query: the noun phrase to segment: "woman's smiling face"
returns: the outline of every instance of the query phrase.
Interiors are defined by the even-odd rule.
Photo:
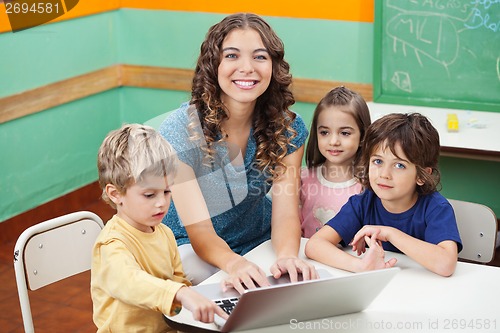
[[[264,45],[258,32],[252,29],[234,29],[227,35],[222,44],[221,62],[218,68],[218,82],[222,92],[221,99],[229,110],[234,103],[255,105],[257,98],[263,94],[269,86],[272,76],[272,59]]]

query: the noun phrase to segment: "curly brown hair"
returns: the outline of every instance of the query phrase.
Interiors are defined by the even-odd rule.
[[[368,128],[366,132],[362,152],[360,166],[356,175],[365,188],[371,188],[368,175],[369,171],[370,158],[377,149],[382,146],[390,149],[393,154],[398,157],[396,153],[396,145],[399,145],[406,156],[409,162],[415,164],[417,172],[417,178],[423,182],[423,185],[417,187],[418,194],[429,194],[438,190],[440,182],[440,173],[438,166],[440,147],[439,133],[426,117],[418,113],[394,113],[386,115],[372,123]],[[431,168],[432,172],[428,173],[425,168]]]
[[[287,153],[287,148],[296,134],[291,125],[296,115],[288,109],[296,102],[289,88],[293,78],[289,72],[289,65],[284,59],[284,44],[267,22],[257,15],[249,13],[238,13],[226,17],[221,21],[210,28],[201,47],[192,84],[192,93],[190,104],[195,105],[207,145],[208,154],[213,157],[214,151],[213,144],[221,130],[221,122],[228,118],[226,108],[221,99],[221,89],[218,83],[218,70],[221,60],[223,41],[230,32],[235,29],[252,29],[258,32],[266,49],[272,60],[272,78],[269,86],[263,94],[257,98],[252,122],[257,149],[256,154],[256,162],[259,170],[268,172],[273,179],[279,177],[286,168],[282,161]]]

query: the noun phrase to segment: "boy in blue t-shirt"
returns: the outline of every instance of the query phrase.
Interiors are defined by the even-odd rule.
[[[330,228],[323,228],[308,241],[305,251],[307,256],[322,263],[349,271],[357,272],[392,267],[397,263],[395,258],[385,261],[385,250],[402,252],[431,271],[440,275],[451,276],[455,270],[458,254],[462,246],[452,205],[436,190],[440,180],[438,165],[440,146],[438,133],[427,118],[417,113],[411,114],[389,114],[375,121],[367,130],[362,149],[361,168],[355,173],[366,189],[363,193],[351,197],[338,214],[326,224]],[[356,257],[337,247],[338,244],[351,246],[358,256],[365,252],[363,257]]]

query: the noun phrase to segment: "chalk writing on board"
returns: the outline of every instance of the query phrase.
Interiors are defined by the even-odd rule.
[[[483,13],[479,8],[473,8],[472,13],[470,20],[464,24],[465,27],[471,29],[476,29],[483,28],[488,29],[494,32],[499,32],[500,21],[494,22],[495,18],[490,17],[490,13]],[[497,3],[500,3],[498,0]]]
[[[500,0],[471,0],[470,3],[474,5],[482,5],[486,10],[495,5],[496,4],[500,4]]]
[[[500,0],[377,0],[375,18],[375,75],[376,101],[384,102],[435,106],[498,111],[500,106]]]
[[[400,71],[396,71],[398,72],[395,72],[391,79],[391,83],[392,82],[401,90],[406,91],[410,93],[412,92],[411,83],[411,79],[409,73]]]
[[[397,6],[402,2],[393,1],[390,6],[401,12],[388,21],[386,28],[387,35],[393,39],[393,51],[397,52],[399,46],[405,54],[410,51],[414,52],[419,65],[423,67],[422,57],[426,57],[439,64],[448,72],[449,65],[453,64],[457,58],[460,45],[459,32],[455,21],[468,21],[473,14],[466,6],[462,6],[459,1],[455,3],[457,7],[457,11],[452,13],[439,11],[438,4],[431,1],[413,2],[416,6],[414,10],[402,9]],[[469,16],[464,15],[464,11],[469,11]],[[407,91],[399,85],[395,85],[402,90]],[[421,9],[428,9],[427,11]]]
[[[484,12],[494,6],[500,5],[500,0],[450,1],[438,1],[412,0],[410,6],[406,3],[406,8],[401,8],[402,1],[388,1],[388,6],[400,12],[388,21],[385,30],[388,36],[393,40],[393,52],[401,51],[405,56],[409,52],[413,52],[420,66],[424,67],[422,57],[426,57],[443,67],[450,77],[449,68],[456,60],[461,47],[460,40],[460,33],[465,30],[485,28],[495,32],[499,32],[500,22],[494,22],[489,14]],[[404,78],[401,71],[395,71],[392,76],[391,82],[401,90],[411,92],[411,78],[409,73],[405,73]],[[474,50],[470,49],[464,50],[477,59]]]

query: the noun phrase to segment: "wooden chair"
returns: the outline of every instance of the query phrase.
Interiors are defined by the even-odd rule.
[[[14,249],[14,266],[21,310],[25,332],[34,332],[34,328],[29,299],[28,290],[36,290],[42,287],[90,269],[91,261],[91,251],[97,236],[104,226],[102,221],[96,214],[85,211],[80,211],[42,222],[28,228],[19,236]]]
[[[485,264],[491,262],[495,255],[497,231],[497,220],[494,212],[488,207],[481,204],[457,200],[448,199],[454,210],[458,227],[463,244],[463,248],[458,257],[465,260]]]

